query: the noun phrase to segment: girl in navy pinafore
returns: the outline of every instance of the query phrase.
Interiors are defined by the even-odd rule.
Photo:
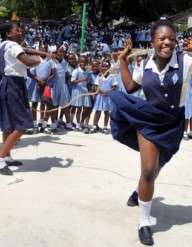
[[[0,81],[0,127],[3,134],[3,138],[4,142],[0,150],[0,173],[4,175],[11,175],[13,174],[6,164],[6,160],[11,158],[10,154],[10,150],[25,131],[27,129],[33,127],[31,112],[29,108],[29,104],[27,94],[24,78],[27,74],[26,70],[26,66],[37,66],[40,62],[40,57],[30,58],[24,53],[23,48],[19,45],[23,40],[23,34],[21,29],[14,23],[5,23],[0,27],[0,31],[1,37],[3,41],[0,45],[0,70],[2,78]]]
[[[131,94],[142,87],[146,101],[123,92],[109,92],[108,95],[114,103],[113,109],[111,113],[111,129],[113,137],[120,142],[140,152],[141,166],[141,172],[138,186],[128,200],[127,206],[139,206],[140,217],[138,233],[140,242],[145,245],[153,245],[154,243],[152,235],[150,219],[150,214],[155,184],[155,181],[161,169],[171,158],[178,150],[183,136],[184,126],[184,106],[189,84],[189,78],[192,72],[192,58],[186,54],[177,55],[175,50],[176,42],[175,29],[171,22],[164,20],[160,20],[155,22],[151,30],[151,42],[154,48],[154,54],[150,57],[148,61],[143,61],[140,67],[131,74],[128,68],[126,61],[127,56],[131,53],[132,44],[131,40],[128,40],[125,48],[119,57],[121,69],[122,79],[126,89]],[[192,44],[187,41],[185,49],[192,52]]]

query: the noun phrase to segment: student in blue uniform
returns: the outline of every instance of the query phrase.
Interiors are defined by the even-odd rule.
[[[61,109],[60,119],[62,119],[61,117],[64,113],[66,120],[66,127],[68,130],[72,130],[75,128],[71,125],[70,120],[70,107],[66,105],[68,105],[70,101],[70,96],[68,88],[66,82],[66,72],[68,65],[67,61],[64,58],[64,51],[62,47],[58,47],[56,52],[57,56],[57,58],[55,61],[56,66],[55,73],[55,77],[53,80],[53,90],[52,94],[53,104],[55,107],[61,106],[60,107],[66,106],[65,108]],[[56,119],[58,119],[58,116],[56,116]],[[56,111],[57,115],[59,114]],[[57,127],[56,125],[55,128]]]
[[[76,99],[70,104],[75,107],[76,107],[77,110],[76,115],[76,129],[79,131],[83,130],[84,126],[83,123],[85,118],[86,118],[88,111],[88,107],[91,107],[91,100],[89,95],[80,96],[84,94],[88,93],[88,87],[87,89],[88,79],[88,72],[87,68],[88,64],[88,59],[86,56],[82,55],[79,57],[78,64],[79,62],[79,67],[72,72],[72,76],[71,81],[74,86],[73,87],[71,97],[72,99]]]
[[[187,140],[192,138],[192,75],[190,78],[190,85],[187,96],[185,104],[185,127],[183,137],[186,141]]]
[[[0,127],[3,134],[3,144],[0,150],[0,174],[7,175],[13,175],[12,171],[8,168],[7,164],[10,165],[10,161],[12,161],[10,151],[17,141],[28,128],[32,128],[33,126],[32,118],[28,100],[24,77],[27,75],[26,67],[37,66],[40,62],[40,57],[28,57],[20,45],[23,40],[23,33],[21,29],[14,23],[6,23],[1,25],[0,29],[0,33],[2,40],[0,47],[0,71],[2,78],[0,81]],[[20,163],[15,164],[20,166]]]
[[[111,101],[107,94],[110,90],[111,91],[115,90],[117,83],[115,76],[113,74],[109,74],[109,72],[107,72],[111,66],[109,62],[105,61],[103,61],[101,65],[101,74],[96,77],[95,84],[98,88],[99,86],[99,91],[96,98],[94,105],[94,108],[95,112],[93,122],[93,126],[90,131],[92,133],[96,133],[98,124],[101,114],[101,112],[104,112],[104,122],[103,133],[107,134],[108,133],[108,129],[109,113],[111,109]]]
[[[28,134],[37,133],[38,133],[37,112],[38,103],[41,102],[40,105],[41,115],[40,122],[43,126],[43,121],[45,117],[44,115],[43,117],[43,113],[45,106],[41,101],[45,86],[47,84],[54,78],[55,74],[55,64],[52,59],[49,58],[44,56],[40,56],[42,57],[41,63],[37,66],[28,70],[28,77],[29,77],[28,81],[30,81],[27,86],[28,92],[29,101],[32,102],[32,108],[33,122],[34,126],[33,129],[29,129],[27,132]],[[40,48],[40,52],[41,51],[47,52],[48,48],[47,49],[47,45],[41,44]]]
[[[89,73],[88,78],[88,83],[87,88],[88,86],[88,92],[93,95],[90,95],[91,101],[91,107],[88,108],[87,118],[86,116],[85,120],[85,124],[84,133],[87,134],[89,133],[89,122],[94,105],[96,97],[96,94],[93,94],[96,92],[97,86],[95,85],[95,81],[100,72],[100,60],[98,60],[94,59],[91,63],[91,65],[92,71]],[[97,126],[97,129],[99,129],[99,126]]]
[[[129,72],[126,60],[127,56],[131,53],[132,43],[130,39],[128,40],[125,48],[119,57],[121,68],[122,79],[126,89],[129,93],[136,91],[142,87],[146,98],[146,101],[122,92],[112,92],[108,94],[114,105],[111,115],[111,127],[113,138],[135,150],[140,151],[141,163],[141,173],[137,189],[131,196],[128,201],[128,205],[133,206],[139,205],[140,217],[139,227],[138,231],[140,242],[145,245],[154,245],[153,241],[150,221],[150,213],[154,191],[155,181],[161,169],[171,158],[178,150],[183,136],[184,126],[184,104],[189,85],[189,80],[192,70],[192,58],[186,54],[182,55],[177,54],[175,49],[176,43],[176,33],[173,24],[166,20],[160,20],[155,22],[151,30],[151,42],[154,48],[154,52],[149,60],[142,60],[140,69],[134,70],[133,75]],[[185,42],[185,50],[192,50],[192,41]]]
[[[69,53],[67,58],[68,64],[67,70],[66,73],[66,84],[67,84],[70,96],[71,99],[71,96],[73,87],[73,85],[71,81],[72,74],[73,70],[77,69],[78,67],[78,63],[76,57],[74,53]],[[73,126],[75,126],[74,120],[76,109],[76,107],[70,106],[70,121]],[[59,124],[63,124],[64,122],[60,120],[59,119]]]

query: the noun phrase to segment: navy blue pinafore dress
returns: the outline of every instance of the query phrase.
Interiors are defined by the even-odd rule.
[[[165,165],[178,150],[183,136],[184,126],[184,107],[179,107],[182,86],[183,84],[183,57],[181,54],[178,58],[178,68],[169,67],[169,69],[166,73],[163,82],[161,82],[157,74],[153,73],[151,69],[144,69],[142,84],[143,90],[147,100],[140,99],[126,93],[118,91],[109,92],[108,95],[111,99],[113,103],[113,108],[110,115],[111,121],[110,121],[113,138],[118,141],[139,152],[139,146],[137,136],[137,131],[145,137],[145,138],[158,145],[160,152],[159,165],[161,166]]]
[[[2,77],[0,81],[0,127],[2,132],[11,132],[15,130],[25,131],[27,129],[33,127],[32,115],[30,109],[27,94],[27,90],[25,84],[24,78],[16,76],[6,76],[4,73],[5,62],[4,59],[4,53],[5,45],[3,45],[0,50],[0,72]]]

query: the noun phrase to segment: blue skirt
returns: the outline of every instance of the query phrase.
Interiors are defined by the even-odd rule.
[[[0,123],[1,131],[4,132],[11,132],[15,130],[19,130],[24,131],[29,128],[33,127],[32,115],[30,109],[27,94],[27,90],[25,84],[24,78],[22,77],[10,76],[3,76],[2,80],[0,82]]]
[[[183,136],[184,126],[184,107],[178,108],[174,110],[165,110],[157,108],[146,101],[136,97],[127,94],[123,92],[113,91],[115,92],[109,92],[108,95],[111,99],[113,103],[113,108],[110,114],[111,120],[110,122],[111,126],[111,131],[114,139],[120,142],[137,151],[139,151],[139,146],[137,136],[137,131],[147,139],[152,142],[158,145],[160,152],[160,156],[159,165],[161,166],[165,165],[178,150]]]

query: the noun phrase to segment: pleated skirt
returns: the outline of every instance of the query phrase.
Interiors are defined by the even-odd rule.
[[[137,136],[137,131],[143,136],[150,141],[159,146],[160,152],[159,165],[162,166],[166,164],[179,149],[180,143],[182,139],[183,135],[184,127],[184,115],[185,109],[182,107],[172,110],[166,109],[161,109],[157,108],[146,101],[128,94],[121,92],[113,91],[115,92],[109,92],[108,95],[113,103],[113,108],[110,114],[111,121],[110,122],[112,135],[114,139],[127,146],[139,152],[139,146]]]

